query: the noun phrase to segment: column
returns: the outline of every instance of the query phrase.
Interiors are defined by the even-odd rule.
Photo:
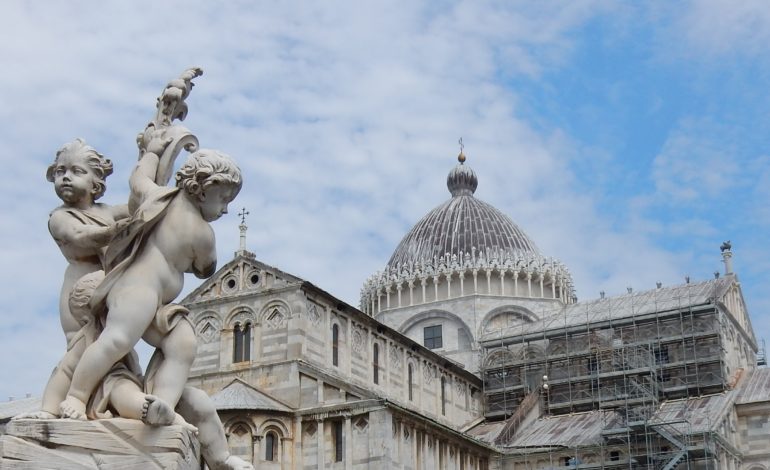
[[[351,375],[352,365],[352,318],[345,318],[346,322],[346,335],[345,340],[347,354],[346,352],[347,359],[346,362],[346,371],[349,377]]]
[[[252,438],[252,453],[253,461],[256,462],[260,461],[262,457],[261,448],[261,436],[254,435]]]
[[[324,428],[324,423],[322,419],[316,419],[317,431],[317,470],[324,470],[325,449]]]
[[[345,445],[343,451],[344,452],[345,470],[352,470],[353,458],[353,452],[354,446],[352,428],[351,417],[349,414],[345,416],[344,433]]]
[[[296,417],[294,425],[294,437],[292,445],[293,446],[292,459],[292,468],[303,468],[304,460],[303,456],[302,429],[302,424],[301,417]]]
[[[280,437],[281,450],[280,465],[281,470],[290,470],[293,466],[291,461],[290,463],[290,450],[292,446],[292,439],[287,437]]]

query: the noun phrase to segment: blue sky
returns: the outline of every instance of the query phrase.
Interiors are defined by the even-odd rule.
[[[80,136],[115,161],[104,202],[119,203],[126,199],[128,176],[136,156],[134,138],[153,114],[154,100],[166,82],[191,65],[205,70],[190,98],[187,124],[204,144],[232,155],[244,169],[244,188],[233,206],[250,210],[248,246],[263,261],[307,279],[354,305],[365,278],[383,267],[402,236],[421,216],[449,197],[444,182],[458,152],[457,139],[462,136],[469,162],[480,178],[476,195],[507,213],[537,243],[543,254],[561,259],[571,269],[580,299],[654,287],[657,280],[669,285],[712,277],[721,267],[719,244],[732,239],[735,265],[758,336],[770,338],[770,296],[764,287],[770,276],[770,49],[770,9],[764,1],[586,2],[447,1],[443,2],[114,2],[8,1],[0,5],[0,137],[5,150],[0,157],[6,174],[0,228],[0,372],[13,379],[0,382],[0,397],[39,393],[64,347],[55,307],[65,263],[46,230],[47,214],[60,203],[43,175],[58,147]],[[238,244],[236,209],[215,224],[221,263],[230,259]],[[190,276],[187,291],[198,285]]]

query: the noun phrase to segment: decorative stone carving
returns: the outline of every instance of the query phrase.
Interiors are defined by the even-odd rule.
[[[402,357],[400,349],[394,344],[390,344],[390,357],[391,367],[396,370],[402,370],[403,365],[402,364]]]
[[[211,316],[207,316],[198,321],[196,328],[196,334],[199,339],[206,343],[212,342],[217,339],[221,330],[221,324],[218,318]]]
[[[286,325],[288,316],[286,312],[284,307],[280,306],[273,306],[269,311],[266,318],[266,323],[269,329],[277,329],[284,328]]]
[[[363,354],[363,349],[365,332],[361,327],[355,326],[352,335],[352,348],[353,352],[360,356],[364,355]]]
[[[319,309],[316,305],[312,303],[307,303],[307,318],[312,324],[317,326],[321,320],[321,314],[319,313]]]
[[[434,365],[430,363],[426,362],[423,365],[423,376],[425,380],[426,384],[430,385],[436,376],[436,369]]]

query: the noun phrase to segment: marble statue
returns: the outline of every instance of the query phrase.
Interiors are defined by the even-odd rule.
[[[108,243],[119,227],[117,221],[128,218],[127,205],[111,206],[96,202],[106,191],[105,179],[113,172],[113,163],[80,139],[66,144],[57,152],[55,160],[48,168],[46,178],[54,184],[55,192],[64,203],[51,212],[48,225],[51,234],[68,263],[64,276],[59,302],[60,320],[67,343],[67,354],[54,370],[44,391],[41,411],[27,416],[31,418],[53,418],[58,416],[59,404],[65,397],[74,368],[85,347],[85,336],[79,333],[88,318],[75,318],[69,307],[69,299],[75,282],[83,276],[101,270],[104,252]]]
[[[184,273],[190,272],[203,279],[210,277],[216,270],[215,234],[209,224],[222,216],[242,185],[240,170],[230,157],[216,150],[198,149],[198,140],[189,130],[173,122],[187,116],[186,99],[193,85],[192,80],[203,72],[193,67],[168,84],[158,99],[156,116],[138,137],[139,159],[130,177],[129,204],[115,207],[94,203],[105,191],[105,179],[112,171],[112,163],[79,138],[61,148],[47,174],[64,204],[52,212],[49,224],[50,232],[70,264],[65,273],[60,302],[60,314],[68,349],[45,388],[42,411],[18,417],[29,419],[67,418],[81,420],[117,417],[141,420],[149,426],[180,425],[198,434],[203,458],[211,469],[252,469],[252,465],[230,454],[222,425],[211,400],[203,391],[185,385],[197,349],[195,333],[185,307],[172,303],[182,290]],[[134,348],[141,338],[157,349],[143,374]],[[175,187],[168,187],[176,157],[183,149],[192,153],[175,174]]]

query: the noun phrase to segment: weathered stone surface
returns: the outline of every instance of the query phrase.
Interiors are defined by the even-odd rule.
[[[64,419],[52,420],[37,420],[27,419],[12,421],[7,425],[7,434],[0,437],[0,469],[55,469],[59,470],[78,469],[95,469],[148,470],[152,469],[183,470],[200,468],[200,448],[197,438],[188,430],[180,426],[149,426],[137,420],[117,419],[85,421]]]

